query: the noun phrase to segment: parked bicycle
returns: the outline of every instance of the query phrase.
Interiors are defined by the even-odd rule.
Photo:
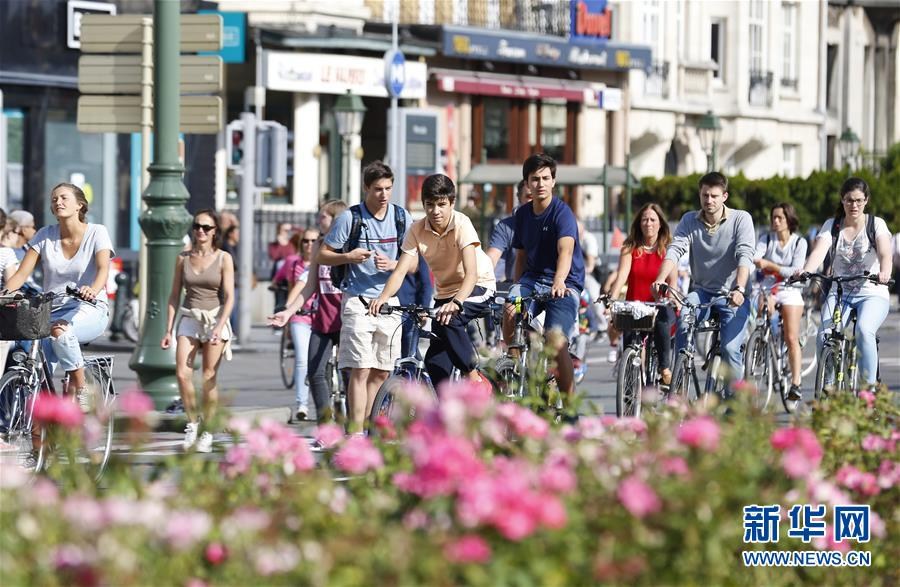
[[[34,426],[33,407],[40,393],[59,394],[54,385],[51,368],[44,354],[41,341],[50,335],[50,309],[54,299],[79,296],[75,288],[67,288],[67,294],[44,293],[31,296],[17,295],[0,297],[0,303],[16,323],[24,326],[3,332],[4,339],[31,340],[26,349],[12,352],[12,364],[0,380],[0,439],[13,447],[15,459],[18,464],[36,473],[55,457],[63,464],[84,466],[93,479],[99,479],[108,463],[114,427],[114,402],[115,392],[112,380],[113,356],[85,356],[85,378],[86,396],[79,399],[97,427],[91,435],[85,435],[83,448],[70,455],[55,455],[48,445],[47,426]],[[62,390],[68,389],[68,373],[62,381]],[[75,463],[66,462],[74,457]]]
[[[611,313],[614,327],[621,332],[635,332],[639,333],[623,350],[618,362],[616,404],[617,416],[640,417],[643,400],[643,392],[646,387],[658,389],[657,398],[662,397],[663,388],[659,371],[659,358],[652,338],[657,311],[672,305],[671,301],[655,302],[640,302],[616,301],[611,304]],[[601,296],[598,302],[609,303],[609,296]]]
[[[798,281],[819,280],[823,283],[833,283],[836,295],[832,318],[833,327],[826,330],[824,334],[824,340],[814,385],[815,400],[821,400],[830,395],[847,391],[857,395],[860,390],[860,375],[858,367],[858,359],[859,349],[855,342],[855,334],[857,319],[857,312],[851,308],[845,328],[843,327],[844,283],[865,280],[878,284],[878,275],[866,273],[842,277],[828,276],[821,273],[804,273],[791,280]],[[876,381],[881,382],[879,365],[876,372]],[[893,279],[888,282],[889,287],[895,283]],[[880,340],[876,335],[876,350]]]
[[[680,322],[687,327],[687,333],[685,347],[680,349],[675,357],[672,380],[668,395],[682,398],[688,401],[707,400],[714,394],[724,399],[726,391],[725,369],[722,361],[719,337],[719,321],[713,307],[727,296],[717,296],[702,304],[693,303],[679,291],[664,284],[660,284],[660,293],[669,294],[681,305]],[[709,333],[709,344],[700,368],[706,372],[705,384],[701,390],[695,359],[697,352],[695,337],[703,333]],[[698,322],[700,311],[709,311],[709,317]]]

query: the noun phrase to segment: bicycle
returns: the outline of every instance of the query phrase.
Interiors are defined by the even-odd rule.
[[[15,295],[0,298],[0,303],[19,316],[17,320],[33,321],[31,333],[18,332],[4,333],[11,338],[32,341],[29,349],[12,351],[12,364],[0,380],[0,415],[2,419],[2,439],[15,448],[15,461],[36,473],[45,467],[51,455],[48,446],[46,425],[35,431],[33,419],[33,407],[39,393],[58,394],[53,383],[51,367],[45,357],[40,342],[50,336],[50,307],[54,299],[78,297],[76,289],[68,288],[66,294],[45,293],[32,296]],[[113,406],[115,393],[111,374],[114,356],[85,356],[85,385],[87,393],[88,416],[96,419],[100,430],[88,436],[89,443],[81,450],[67,456],[84,465],[95,481],[100,479],[109,459],[114,428]],[[68,389],[69,374],[62,379],[62,390]]]
[[[698,313],[703,310],[713,309],[716,303],[727,298],[719,295],[706,303],[698,304],[691,303],[680,291],[660,283],[660,293],[670,293],[681,306],[680,322],[687,326],[686,346],[679,350],[674,362],[672,379],[668,395],[682,397],[688,401],[707,400],[713,393],[724,399],[726,384],[722,362],[719,335],[719,323],[718,318],[713,311],[708,319],[698,322]],[[702,394],[695,362],[695,356],[698,351],[695,342],[695,336],[702,333],[710,333],[710,339],[701,369],[707,372]],[[694,395],[689,394],[693,388]]]
[[[843,284],[859,280],[866,280],[876,284],[880,283],[876,275],[866,273],[843,277],[828,276],[821,273],[804,273],[791,280],[800,282],[819,278],[824,284],[829,282],[836,285],[835,302],[832,317],[833,327],[824,331],[824,341],[814,384],[815,399],[820,400],[835,392],[840,393],[848,390],[856,396],[860,391],[858,361],[858,347],[855,343],[855,330],[857,319],[857,312],[851,309],[847,325],[842,328],[844,295]],[[880,382],[880,365],[876,371],[876,380]],[[889,287],[895,283],[893,279],[888,282]],[[876,335],[876,350],[880,340]]]
[[[616,329],[624,333],[630,331],[639,333],[624,349],[618,362],[617,373],[616,404],[617,416],[640,417],[643,398],[643,389],[649,385],[660,389],[659,358],[652,341],[654,327],[657,311],[672,305],[671,301],[655,302],[624,302],[618,301],[612,303],[611,308],[613,323]],[[608,296],[601,296],[601,301],[608,302]]]
[[[279,354],[280,358],[280,371],[283,384],[285,388],[290,389],[294,387],[295,379],[295,371],[296,353],[290,327],[290,322],[282,328]],[[300,314],[303,310],[297,313]]]
[[[755,320],[755,326],[747,340],[744,358],[745,379],[754,383],[757,393],[756,406],[764,412],[776,387],[786,413],[794,413],[801,401],[788,399],[792,377],[789,363],[787,359],[788,351],[783,335],[783,319],[780,311],[781,303],[774,304],[778,317],[778,328],[773,333],[769,303],[769,299],[773,286],[765,286],[759,285],[760,311]]]
[[[347,379],[344,372],[338,366],[339,344],[332,345],[331,354],[326,363],[326,382],[329,392],[330,402],[333,412],[333,417],[337,422],[342,422],[346,421],[348,414],[347,387]]]

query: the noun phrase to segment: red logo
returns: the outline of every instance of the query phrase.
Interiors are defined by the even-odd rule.
[[[607,38],[611,37],[611,11],[606,5],[601,12],[590,12],[588,4],[584,0],[579,0],[576,7],[575,35]]]

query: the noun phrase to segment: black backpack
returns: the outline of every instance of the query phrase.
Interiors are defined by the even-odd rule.
[[[823,265],[823,273],[827,275],[831,274],[835,254],[840,231],[842,228],[842,221],[834,221],[830,231],[832,239],[832,243]],[[875,223],[875,215],[868,213],[865,230],[870,244],[870,248],[874,249],[876,246]]]
[[[344,253],[351,251],[359,246],[360,237],[363,226],[361,211],[361,204],[357,204],[350,207],[352,218],[351,227],[348,239],[339,252]],[[399,259],[401,253],[400,246],[406,231],[406,215],[403,209],[393,204],[397,239],[397,259]],[[333,286],[338,289],[342,288],[349,272],[350,263],[336,265],[331,267],[331,278]]]

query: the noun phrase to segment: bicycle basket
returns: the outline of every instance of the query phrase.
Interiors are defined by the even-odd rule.
[[[611,312],[614,326],[617,330],[624,331],[651,331],[654,325],[656,313],[656,309],[641,305],[637,306],[630,302],[615,302],[612,306]],[[652,310],[652,313],[646,314],[646,309]]]
[[[0,304],[0,340],[36,340],[45,338],[50,335],[50,327],[51,301],[50,297],[39,296],[11,301],[7,303]]]

